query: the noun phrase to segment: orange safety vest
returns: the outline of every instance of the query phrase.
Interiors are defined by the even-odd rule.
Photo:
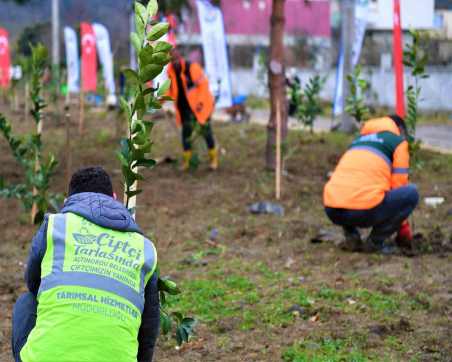
[[[340,160],[331,178],[324,188],[323,202],[326,207],[356,210],[367,210],[375,207],[381,203],[388,191],[408,184],[409,162],[409,154],[408,143],[400,134],[399,128],[391,118],[386,117],[367,121],[361,129],[360,136],[356,138],[347,151]]]
[[[209,119],[213,112],[214,108],[215,100],[210,90],[208,80],[199,64],[195,63],[189,63],[189,74],[193,83],[192,87],[188,89],[186,75],[186,61],[181,58],[181,72],[180,76],[184,87],[184,89],[189,105],[199,124],[204,125]],[[182,122],[180,113],[177,107],[177,103],[179,92],[175,70],[171,62],[168,66],[168,75],[171,81],[171,86],[167,94],[174,99],[175,104],[177,124],[180,126]]]

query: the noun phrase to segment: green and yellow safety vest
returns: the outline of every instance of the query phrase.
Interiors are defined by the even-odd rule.
[[[144,290],[156,267],[157,255],[153,244],[139,233],[117,231],[101,227],[75,214],[74,213],[50,215],[48,221],[46,250],[41,267],[41,282],[38,294],[38,307],[36,324],[20,354],[22,362],[61,362],[65,361],[82,362],[137,362],[138,336],[144,304]]]

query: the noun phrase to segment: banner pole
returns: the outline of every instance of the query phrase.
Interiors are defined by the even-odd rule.
[[[82,89],[80,92],[80,108],[79,127],[79,134],[82,135],[84,130],[84,126],[85,108],[84,110],[85,104],[85,97],[84,92]]]
[[[70,96],[69,92],[67,92],[65,104],[65,118],[66,138],[66,142],[65,146],[66,150],[66,185],[70,185],[69,184],[71,177],[72,161],[72,157],[70,135],[71,122],[70,105]]]

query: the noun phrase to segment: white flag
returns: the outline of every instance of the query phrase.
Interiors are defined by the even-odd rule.
[[[110,105],[115,105],[116,103],[114,72],[113,55],[111,50],[111,46],[109,34],[107,29],[103,24],[94,23],[93,26],[96,38],[96,42],[99,58],[100,63],[102,67],[103,75],[105,86],[108,91],[108,96],[107,103]]]
[[[66,53],[67,73],[67,80],[68,92],[73,93],[79,93],[80,89],[80,63],[79,58],[77,36],[75,30],[69,27],[64,27],[65,49]]]
[[[222,13],[219,7],[213,6],[210,2],[203,0],[197,0],[197,5],[202,37],[205,66],[211,89],[214,95],[218,98],[216,103],[218,107],[230,107],[232,104],[232,95],[229,66],[227,54],[225,33]]]
[[[354,38],[352,50],[352,66],[355,67],[359,62],[367,26],[368,25],[369,7],[369,0],[356,0],[355,9],[355,17]],[[342,90],[344,66],[344,57],[343,50],[341,45],[338,64],[335,97],[333,111],[333,116],[338,116],[343,113],[344,107],[344,102]]]

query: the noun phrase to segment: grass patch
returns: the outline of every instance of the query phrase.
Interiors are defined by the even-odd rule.
[[[282,355],[283,361],[288,362],[341,362],[345,361],[356,362],[362,362],[371,360],[360,349],[358,345],[350,339],[335,339],[326,338],[319,340],[307,340],[295,344],[284,351]]]

